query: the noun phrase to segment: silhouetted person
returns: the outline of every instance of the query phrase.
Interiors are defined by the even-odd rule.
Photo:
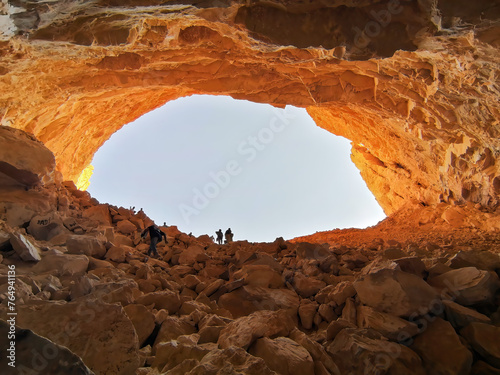
[[[233,240],[233,234],[231,230],[231,228],[227,228],[229,229],[225,232],[225,242],[228,243],[232,242]]]
[[[163,236],[165,238],[165,242],[167,242],[167,238],[165,233],[159,229],[156,225],[152,225],[148,227],[141,233],[141,238],[145,238],[148,232],[149,232],[150,238],[151,239],[150,246],[148,252],[148,256],[152,253],[158,259],[159,255],[156,248],[156,244],[161,241]]]
[[[223,242],[223,233],[221,229],[220,229],[216,232],[217,238],[217,242],[218,244],[222,244]]]

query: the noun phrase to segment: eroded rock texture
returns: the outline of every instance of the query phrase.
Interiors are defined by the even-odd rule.
[[[500,150],[498,62],[500,4],[496,1],[398,0],[272,1],[196,1],[116,0],[29,2],[22,0],[4,1],[2,11],[0,78],[0,116],[2,124],[32,132],[54,152],[58,166],[65,177],[76,182],[98,148],[120,127],[170,100],[191,94],[215,94],[283,106],[288,104],[305,107],[319,126],[353,141],[352,158],[387,215],[406,205],[431,205],[441,202],[473,202],[489,208],[496,206],[500,192],[500,173],[497,160]],[[82,186],[89,177],[84,172]]]

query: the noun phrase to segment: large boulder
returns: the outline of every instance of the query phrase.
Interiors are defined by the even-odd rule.
[[[321,260],[333,254],[326,246],[315,244],[305,242],[297,244],[296,252],[297,258],[302,259],[306,259]]]
[[[0,358],[0,366],[3,375],[16,374],[39,374],[62,375],[92,375],[94,374],[84,363],[81,358],[65,347],[57,344],[29,330],[20,329],[0,319],[0,337],[4,338],[0,342],[0,349],[3,354]],[[15,339],[9,340],[8,338],[10,333],[15,334]],[[10,344],[14,341],[15,345]]]
[[[334,361],[326,351],[322,345],[314,340],[310,339],[305,333],[296,328],[290,332],[289,338],[293,340],[303,347],[308,351],[316,366],[319,362],[331,375],[340,375],[340,371]]]
[[[263,337],[255,341],[248,351],[249,353],[264,360],[269,368],[282,375],[293,375],[314,374],[314,365],[313,360],[308,351],[296,342],[286,337],[280,337],[273,339],[267,337]]]
[[[249,264],[244,264],[240,270],[234,273],[232,277],[235,279],[243,279],[245,284],[248,285],[269,288],[280,288],[284,286],[284,279],[281,274],[269,265]]]
[[[376,331],[369,329],[345,328],[338,333],[332,343],[327,346],[327,350],[339,368],[342,374],[358,375],[371,374],[385,374],[426,375],[421,362],[417,354],[403,345],[387,341]]]
[[[25,236],[21,233],[17,232],[11,232],[10,235],[10,242],[12,246],[15,251],[23,261],[32,261],[37,262],[41,260],[39,249]]]
[[[28,233],[32,235],[35,239],[45,241],[51,240],[53,238],[58,235],[66,233],[70,233],[64,226],[63,222],[57,214],[53,213],[53,214],[42,215],[38,215],[32,218],[29,225],[27,229]]]
[[[142,346],[146,340],[151,334],[155,328],[155,321],[154,316],[150,310],[143,305],[137,304],[130,304],[124,307],[124,311],[132,322],[137,333],[139,346],[142,347]]]
[[[353,285],[356,290],[360,301],[364,304],[374,308],[379,311],[402,317],[408,317],[414,314],[425,314],[432,308],[434,303],[439,300],[438,295],[434,289],[418,276],[395,269],[384,269],[371,273],[357,280]]]
[[[188,375],[211,374],[230,374],[253,375],[280,375],[269,369],[263,359],[251,355],[243,349],[233,346],[220,350],[213,350],[204,356],[200,362],[191,366],[191,370],[186,371],[179,367],[179,371],[174,373],[174,369],[167,375]]]
[[[392,341],[402,342],[411,337],[415,336],[419,331],[419,330],[416,324],[410,322],[395,316],[377,311],[369,306],[357,306],[357,326],[361,328],[371,328],[377,331]]]
[[[480,313],[475,310],[463,306],[452,301],[445,300],[443,303],[445,309],[446,315],[447,320],[452,324],[455,329],[459,329],[464,327],[473,322],[490,323],[491,319],[485,315]]]
[[[82,213],[84,217],[97,221],[100,224],[106,226],[112,226],[112,221],[108,205],[104,204],[98,204],[100,205],[93,206],[86,209]]]
[[[263,337],[272,337],[287,336],[295,326],[294,322],[285,311],[258,311],[248,316],[242,317],[227,325],[220,333],[218,343],[220,348],[228,348],[232,345],[246,349],[257,339]]]
[[[326,297],[322,303],[327,302],[333,302],[337,306],[344,304],[347,299],[353,297],[356,293],[356,289],[351,281],[342,281],[336,285],[328,293]]]
[[[466,267],[450,271],[435,277],[429,279],[429,283],[437,288],[441,289],[442,293],[457,299],[455,300],[460,304],[468,306],[480,303],[485,303],[492,302],[496,292],[500,286],[498,276],[492,272],[478,269],[474,267]]]
[[[308,298],[316,294],[320,290],[326,286],[326,283],[313,277],[306,277],[300,273],[296,273],[293,278],[292,285],[299,296],[306,298]]]
[[[171,369],[180,364],[185,360],[189,359],[190,360],[194,359],[199,361],[208,353],[212,350],[214,344],[206,345],[197,345],[197,343],[189,340],[189,336],[182,340],[173,340],[169,342],[162,343],[158,345],[152,367],[157,368],[163,373]]]
[[[472,354],[461,342],[459,337],[450,323],[440,318],[436,317],[434,321],[430,322],[425,330],[415,338],[413,344],[409,347],[413,350],[421,357],[424,367],[428,373],[456,375],[467,375],[470,371],[473,359]]]
[[[95,237],[87,235],[73,235],[68,238],[66,243],[69,254],[82,254],[100,259],[103,258],[106,253],[106,249],[104,245],[100,240]]]
[[[156,338],[153,348],[154,350],[160,343],[167,342],[172,340],[176,340],[179,336],[192,334],[196,332],[196,329],[193,323],[189,321],[187,316],[180,318],[176,316],[169,316],[161,323],[161,327]]]
[[[447,265],[454,269],[462,268],[467,267],[475,267],[482,270],[492,270],[500,269],[500,254],[487,251],[478,251],[471,250],[469,251],[460,251],[447,261]]]
[[[18,184],[26,186],[33,186],[39,184],[47,184],[53,182],[55,177],[55,158],[51,151],[45,147],[43,143],[39,141],[33,136],[21,130],[4,126],[0,126],[0,185],[5,185]]]
[[[119,263],[124,263],[128,257],[132,254],[132,248],[131,248],[127,246],[124,245],[120,246],[113,246],[106,252],[105,259],[108,260]]]
[[[109,374],[124,375],[133,373],[139,366],[138,339],[133,325],[121,306],[117,304],[109,304],[97,301],[66,302],[47,302],[36,304],[17,306],[18,310],[17,321],[20,327],[31,330],[40,335],[45,337],[58,344],[66,347],[82,358],[86,365],[98,374]]]
[[[495,368],[500,369],[500,327],[498,327],[482,323],[473,322],[460,331],[461,336],[467,340],[474,350],[483,360]]]
[[[265,310],[277,310],[284,309],[288,311],[291,316],[296,316],[299,303],[299,297],[294,291],[287,289],[274,289],[259,287],[255,287],[247,285],[221,296],[218,302],[219,307],[226,309],[231,312],[232,316],[235,318],[246,316],[256,311]]]
[[[182,303],[178,293],[169,290],[165,290],[152,293],[149,293],[137,299],[135,303],[141,304],[147,306],[152,305],[158,310],[163,309],[168,310],[170,314],[175,314],[180,308]]]
[[[42,260],[32,269],[36,274],[40,274],[48,272],[57,276],[81,276],[86,272],[89,266],[89,259],[87,256],[83,255],[65,254],[57,250],[50,250],[43,254]]]
[[[198,245],[191,245],[186,249],[182,250],[181,255],[180,253],[178,261],[180,265],[189,265],[189,266],[193,265],[196,261],[198,256],[205,254],[205,252],[204,248]]]

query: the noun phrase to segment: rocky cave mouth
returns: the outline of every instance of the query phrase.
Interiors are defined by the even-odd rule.
[[[22,0],[2,1],[0,9],[0,45],[0,336],[6,337],[10,329],[19,331],[18,363],[34,367],[32,352],[38,350],[54,373],[114,374],[127,375],[216,373],[220,370],[249,375],[325,375],[362,374],[381,368],[388,373],[422,374],[438,371],[465,374],[499,373],[500,365],[498,346],[500,319],[500,161],[500,57],[500,5],[499,1],[407,0],[370,1],[206,0],[194,1],[118,0],[29,2]],[[124,125],[167,102],[195,94],[224,95],[283,108],[287,105],[305,108],[317,126],[353,141],[352,160],[388,217],[375,227],[321,232],[287,241],[217,244],[207,236],[190,236],[174,226],[162,226],[168,240],[158,245],[159,260],[149,256],[149,241],[141,238],[141,232],[153,222],[145,212],[103,203],[75,186],[100,146]],[[9,274],[16,268],[16,328],[3,321],[8,304]],[[58,348],[58,356],[45,355],[47,346]]]
[[[283,109],[222,96],[197,95],[171,101],[125,126],[104,143],[94,156],[89,173],[82,174],[77,186],[84,186],[99,201],[126,207],[142,207],[155,222],[176,224],[180,230],[197,235],[213,234],[219,226],[232,227],[238,238],[256,242],[271,242],[280,237],[287,239],[333,228],[364,228],[377,224],[385,215],[350,159],[351,147],[349,140],[334,135],[318,127],[304,109],[288,106]]]

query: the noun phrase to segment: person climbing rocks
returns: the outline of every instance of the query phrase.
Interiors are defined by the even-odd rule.
[[[159,258],[159,255],[156,248],[156,244],[161,241],[163,237],[165,238],[165,242],[167,242],[167,238],[165,233],[159,229],[156,225],[153,224],[145,229],[141,234],[141,238],[145,238],[147,234],[148,233],[149,233],[151,242],[150,241],[150,246],[148,252],[148,256],[150,256],[152,252],[155,258]]]
[[[223,233],[221,229],[220,229],[216,232],[217,238],[217,242],[219,245],[222,244],[223,240]]]
[[[231,230],[231,228],[228,228],[226,232],[225,233],[225,243],[231,243],[233,240],[233,234]]]

